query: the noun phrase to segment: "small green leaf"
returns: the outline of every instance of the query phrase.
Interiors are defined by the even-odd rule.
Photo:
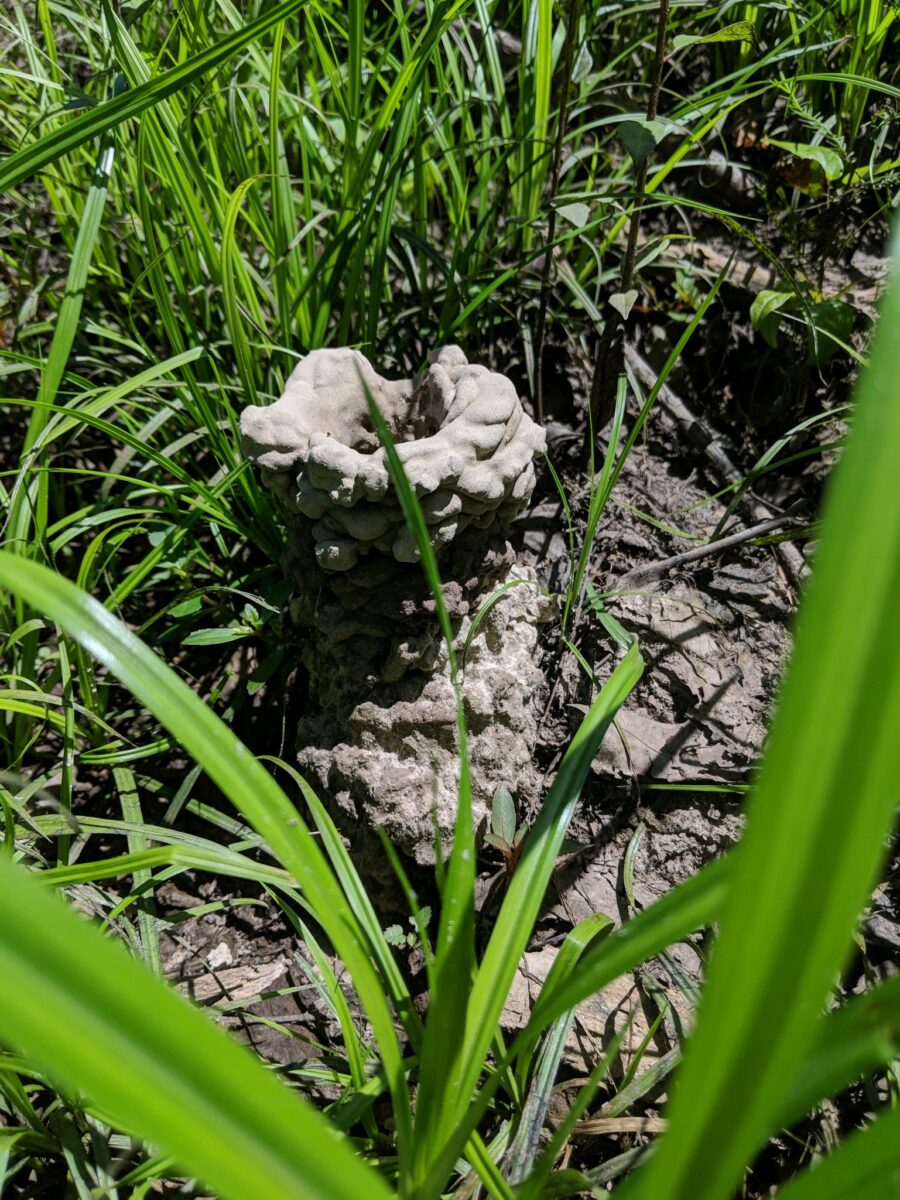
[[[542,1200],[562,1200],[562,1198],[586,1194],[597,1194],[592,1192],[592,1185],[590,1179],[580,1171],[569,1168],[552,1173],[546,1182],[541,1193]]]
[[[257,627],[260,623],[260,614],[258,609],[252,604],[248,602],[244,606],[242,610],[242,617],[245,623],[253,627]]]
[[[638,168],[642,165],[665,135],[668,126],[663,121],[632,118],[622,122],[616,128],[615,135]]]
[[[620,314],[623,319],[627,319],[634,304],[638,296],[638,292],[635,288],[623,293],[619,292],[610,296],[609,300],[609,304]]]
[[[260,690],[282,663],[284,654],[283,649],[279,648],[268,655],[257,665],[247,680],[247,691],[249,695],[253,695]]]
[[[851,306],[837,299],[829,299],[812,306],[814,328],[817,332],[810,351],[810,361],[813,365],[821,366],[828,362],[841,348],[838,342],[848,343],[852,332],[855,319],[855,311]]]
[[[761,334],[767,343],[774,348],[777,344],[777,337],[779,322],[778,312],[795,299],[794,293],[769,290],[763,290],[755,298],[751,305],[750,312],[750,318],[753,325]]]
[[[642,820],[638,825],[627,847],[623,864],[623,887],[631,910],[637,908],[634,893],[634,870],[636,857],[646,832],[646,825]]]
[[[223,644],[245,638],[253,632],[242,625],[235,627],[205,628],[193,631],[182,640],[182,645],[208,645]]]
[[[583,43],[575,59],[572,74],[572,83],[579,83],[589,75],[593,67],[593,59],[587,47],[586,43]]]
[[[768,143],[798,158],[813,162],[821,168],[827,179],[831,181],[840,177],[844,168],[842,157],[837,151],[823,146],[784,141],[772,138],[767,138]]]
[[[745,20],[736,22],[706,35],[676,35],[673,40],[673,49],[678,50],[697,44],[705,44],[736,41],[757,45],[757,38],[753,23]]]
[[[171,616],[178,618],[195,614],[201,609],[203,601],[202,597],[198,595],[181,602],[169,610]]]
[[[574,202],[557,207],[557,212],[561,217],[572,225],[577,228],[583,228],[590,218],[590,209],[588,205],[582,202]]]

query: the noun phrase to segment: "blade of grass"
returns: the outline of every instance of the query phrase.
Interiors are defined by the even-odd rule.
[[[174,845],[156,847],[91,861],[47,869],[40,873],[40,881],[50,886],[64,886],[133,874],[137,876],[159,866],[177,866],[185,870],[196,870],[289,887],[293,882],[290,873],[269,866],[265,866],[232,851],[222,849],[212,850]]]
[[[833,978],[848,958],[853,928],[883,858],[885,837],[894,819],[900,766],[900,628],[900,495],[895,476],[900,446],[900,406],[896,402],[895,374],[900,342],[900,280],[895,265],[867,369],[861,376],[853,430],[828,492],[816,565],[800,616],[796,647],[751,805],[702,1008],[671,1107],[670,1126],[650,1164],[625,1194],[664,1200],[710,1200],[730,1194],[751,1157],[757,1151],[810,1044]]]
[[[507,1053],[457,1124],[435,1160],[422,1194],[429,1195],[440,1187],[457,1159],[470,1132],[483,1117],[505,1071],[520,1052],[527,1052],[548,1025],[584,1000],[670,945],[717,920],[727,891],[730,864],[728,859],[722,859],[704,868],[693,878],[680,885],[610,935],[600,946],[585,953],[564,984],[548,993],[545,984],[528,1024],[515,1039]]]
[[[546,1160],[546,1172],[541,1168],[539,1177],[534,1170],[534,1163],[538,1153],[553,1088],[575,1014],[571,1010],[553,1022],[541,1045],[537,1063],[533,1064],[533,1048],[525,1048],[519,1052],[519,1065],[527,1066],[531,1080],[518,1129],[508,1152],[506,1162],[509,1175],[513,1182],[519,1183],[525,1179],[529,1179],[529,1188],[535,1195],[539,1195],[545,1174],[549,1173],[555,1155]],[[609,933],[613,922],[604,914],[598,913],[583,920],[567,935],[553,963],[545,985],[551,984],[550,976],[555,975],[557,981],[566,978],[584,950],[594,939]],[[617,1050],[610,1056],[607,1050],[604,1073]]]
[[[142,813],[138,786],[132,771],[126,767],[114,767],[112,772],[115,785],[118,792],[124,821],[131,823],[134,829],[127,834],[129,854],[136,855],[148,850],[149,846],[142,828]],[[146,895],[142,895],[138,903],[138,921],[141,951],[144,962],[156,975],[162,977],[158,928],[153,891]],[[148,868],[133,871],[133,890],[142,893],[150,883],[152,877]]]
[[[432,973],[433,984],[426,1025],[419,1054],[420,1062],[413,1151],[413,1181],[424,1178],[429,1158],[441,1139],[448,1097],[455,1087],[453,1064],[463,1042],[470,983],[474,966],[474,890],[476,862],[465,716],[454,647],[454,635],[443,596],[439,573],[422,511],[404,471],[389,430],[368,388],[366,390],[370,414],[384,450],[390,475],[406,521],[417,542],[422,566],[433,595],[448,654],[451,682],[456,699],[459,770],[458,802],[450,859],[441,896],[441,906]]]
[[[336,826],[316,793],[297,769],[279,759],[271,759],[292,778],[303,794],[326,853],[339,880],[343,891],[368,939],[369,952],[376,963],[396,1011],[414,1048],[418,1047],[421,1037],[421,1022],[408,989],[384,935],[371,899],[353,863]]]
[[[4,983],[0,999],[0,1027],[4,1038],[34,1057],[60,1085],[89,1094],[123,1125],[158,1144],[228,1200],[257,1200],[261,1195],[286,1200],[355,1200],[360,1196],[388,1196],[385,1184],[350,1151],[312,1106],[292,1095],[269,1073],[196,1010],[139,965],[117,943],[104,938],[19,868],[5,860],[0,861],[0,961]]]
[[[221,241],[221,262],[223,302],[227,325],[234,351],[246,403],[255,405],[259,403],[252,359],[238,300],[238,273],[236,269],[237,249],[235,241],[236,223],[246,194],[257,181],[254,176],[239,184],[229,202],[226,212]]]
[[[348,968],[378,1040],[394,1102],[401,1155],[407,1152],[410,1115],[407,1085],[393,1019],[379,979],[370,962],[366,941],[335,877],[297,810],[261,764],[189,687],[103,606],[45,567],[0,550],[0,585],[51,617],[106,666],[151,710],[204,768],[238,810],[246,817],[297,882]]]
[[[879,1117],[864,1131],[854,1133],[822,1161],[805,1172],[777,1192],[778,1200],[858,1200],[886,1200],[900,1195],[900,1109],[895,1109]]]
[[[64,376],[79,324],[87,280],[102,220],[114,159],[112,138],[108,134],[101,142],[93,179],[84,206],[47,361],[42,367],[38,403],[31,415],[23,446],[24,455],[33,447],[50,419],[51,409]],[[33,522],[37,524],[38,538],[42,537],[46,523],[48,480],[46,475],[37,474],[14,492],[8,523],[8,540],[26,546],[31,542],[29,531]]]
[[[468,996],[464,1039],[454,1058],[453,1072],[446,1075],[450,1083],[436,1101],[437,1110],[432,1135],[443,1139],[432,1147],[423,1184],[425,1194],[439,1185],[460,1149],[461,1132],[470,1127],[464,1114],[472,1114],[472,1099],[520,958],[530,937],[560,847],[597,748],[616,713],[641,675],[643,662],[635,645],[618,665],[576,733],[538,817],[523,844],[524,849]],[[546,1023],[559,1016],[585,997],[579,995],[573,1002],[552,1013]],[[544,1026],[531,1026],[532,1035]],[[517,1040],[519,1048],[525,1039]]]
[[[616,713],[641,677],[644,662],[635,644],[614,670],[574,736],[533,827],[525,838],[520,858],[473,985],[466,1030],[464,1065],[455,1107],[458,1112],[469,1100],[516,968],[529,939],[560,848],[593,759]]]
[[[811,1111],[816,1104],[836,1094],[866,1074],[880,1070],[900,1056],[900,977],[895,977],[854,998],[822,1020],[810,1053],[792,1081],[772,1129],[786,1128]]]

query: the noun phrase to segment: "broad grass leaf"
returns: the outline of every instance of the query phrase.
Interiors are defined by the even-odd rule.
[[[677,50],[696,44],[707,44],[729,42],[741,42],[755,44],[757,40],[755,28],[753,22],[745,20],[732,23],[706,35],[690,35],[678,34],[673,39],[673,48]]]
[[[843,171],[843,160],[840,154],[835,150],[825,146],[784,141],[778,139],[768,138],[769,143],[797,158],[814,163],[822,169],[827,179],[832,180],[839,178]]]
[[[900,557],[900,493],[896,478],[900,444],[900,406],[897,402],[896,364],[900,348],[900,280],[894,267],[868,367],[860,377],[854,426],[827,495],[814,572],[800,613],[795,651],[784,683],[770,739],[751,800],[747,830],[734,859],[734,871],[702,1007],[671,1104],[669,1129],[648,1166],[627,1185],[622,1195],[661,1200],[717,1200],[732,1194],[744,1169],[764,1141],[813,1042],[829,990],[850,955],[854,925],[876,878],[896,809],[900,771]]]
[[[201,628],[192,631],[181,640],[183,645],[218,645],[244,639],[253,634],[253,630],[247,627],[241,626],[237,627]]]
[[[4,1040],[29,1054],[61,1085],[89,1096],[126,1128],[170,1152],[182,1168],[198,1176],[226,1200],[356,1200],[360,1196],[387,1197],[388,1190],[376,1173],[364,1165],[311,1105],[290,1094],[252,1055],[128,955],[122,946],[99,933],[18,866],[0,856],[0,976],[0,1031]]]
[[[885,1200],[900,1196],[900,1110],[896,1108],[879,1117],[865,1129],[852,1134],[826,1157],[777,1192],[778,1200]]]

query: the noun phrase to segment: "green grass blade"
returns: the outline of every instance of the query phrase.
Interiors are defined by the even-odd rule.
[[[327,957],[323,952],[307,927],[287,904],[279,900],[280,906],[288,919],[298,930],[315,963],[334,1013],[341,1028],[353,1089],[357,1094],[364,1089],[367,1082],[365,1065],[367,1056],[365,1044],[351,1013],[347,1000]],[[376,1140],[380,1133],[368,1106],[360,1116],[368,1136]]]
[[[579,922],[566,936],[559,949],[541,990],[541,994],[545,1001],[552,997],[554,991],[568,980],[578,962],[592,943],[597,945],[612,932],[613,921],[605,913],[595,913]],[[538,1038],[537,1035],[518,1050],[517,1070],[520,1088],[524,1091],[531,1067],[531,1057]],[[566,1020],[567,1013],[556,1020]]]
[[[471,1127],[465,1119],[493,1037],[518,964],[529,939],[564,836],[597,748],[615,715],[642,674],[643,663],[635,645],[615,669],[573,739],[536,822],[523,844],[523,851],[468,998],[464,1039],[460,1047],[445,1049],[446,1074],[451,1084],[441,1093],[439,1110],[433,1119],[432,1137],[442,1141],[427,1147],[430,1153],[426,1189],[436,1187],[461,1147],[462,1131]],[[547,1023],[573,1006],[568,1004],[548,1018]]]
[[[64,376],[79,325],[88,276],[101,225],[114,159],[114,150],[111,138],[105,137],[101,143],[93,179],[85,201],[74,249],[46,363],[42,367],[38,403],[31,414],[22,452],[27,453],[35,444],[50,419],[51,409]],[[48,479],[46,475],[38,474],[15,490],[10,511],[8,541],[29,544],[29,532],[36,512],[41,535],[47,506]]]
[[[429,1195],[439,1189],[460,1153],[470,1133],[482,1118],[504,1072],[520,1052],[527,1052],[548,1025],[584,1000],[670,945],[717,920],[727,893],[730,860],[722,859],[709,865],[614,932],[597,948],[588,949],[573,969],[567,981],[546,995],[542,991],[528,1024],[518,1035],[504,1058],[459,1121],[433,1166],[423,1194]]]
[[[0,585],[54,620],[107,667],[159,718],[248,820],[301,887],[314,912],[350,972],[378,1041],[397,1113],[399,1149],[406,1153],[409,1115],[408,1097],[399,1044],[381,983],[370,961],[366,942],[335,877],[301,817],[279,786],[229,729],[185,683],[103,606],[43,566],[0,550]]]
[[[510,1177],[516,1181],[529,1180],[519,1200],[525,1200],[526,1191],[533,1200],[537,1200],[557,1154],[542,1152],[539,1166],[535,1168],[552,1092],[563,1057],[575,1014],[571,1011],[555,1021],[544,1038],[535,1063],[533,1047],[526,1047],[518,1052],[521,1092],[526,1092],[525,1083],[530,1081],[517,1132],[505,1159]],[[567,977],[590,942],[609,933],[613,923],[609,917],[600,912],[583,920],[567,935],[552,965],[545,986],[556,986]],[[554,1140],[564,1145],[579,1115],[579,1105],[588,1103],[595,1089],[589,1086],[581,1091],[578,1102],[571,1108],[564,1121],[554,1133]],[[599,1081],[618,1051],[615,1039],[605,1052],[606,1065],[600,1065]],[[624,1036],[628,1028],[627,1024],[619,1034]]]
[[[894,269],[868,367],[861,377],[855,423],[827,497],[815,569],[800,615],[796,647],[750,808],[747,831],[735,858],[735,871],[701,1013],[672,1102],[669,1131],[630,1194],[660,1200],[709,1200],[730,1195],[784,1101],[785,1091],[806,1055],[833,979],[850,955],[852,930],[876,876],[896,807],[900,759],[900,493],[896,467],[900,454],[900,411],[896,391],[896,365],[900,351],[900,279]]]
[[[203,356],[206,352],[203,347],[194,347],[169,359],[157,363],[111,388],[62,408],[52,404],[51,400],[41,401],[48,406],[43,416],[43,431],[33,445],[35,450],[52,440],[58,440],[79,427],[86,414],[101,416],[108,410],[117,406],[125,399],[147,387],[158,379],[173,375],[184,366]]]
[[[58,1083],[89,1095],[123,1125],[165,1149],[228,1200],[304,1200],[355,1200],[360,1196],[388,1196],[387,1187],[350,1150],[311,1106],[293,1096],[241,1047],[137,963],[116,943],[103,937],[14,864],[0,860],[0,974],[5,982],[0,997],[0,1028],[3,1038],[35,1058]]]
[[[226,212],[221,241],[221,259],[223,302],[227,325],[235,355],[239,375],[243,386],[245,403],[254,405],[259,403],[251,354],[239,305],[238,286],[237,248],[235,242],[236,223],[246,194],[257,181],[254,176],[239,184],[229,202]]]
[[[457,1113],[466,1105],[474,1087],[517,965],[530,937],[564,837],[595,754],[616,713],[641,677],[644,663],[635,644],[627,653],[602,689],[574,737],[536,821],[523,843],[522,853],[505,898],[473,986],[467,1021],[464,1066],[456,1099]]]
[[[889,1200],[900,1195],[900,1109],[895,1109],[876,1119],[866,1130],[852,1135],[820,1163],[794,1179],[791,1183],[777,1192],[777,1200],[851,1200]]]
[[[161,866],[178,866],[184,870],[203,871],[275,885],[292,885],[293,881],[289,873],[273,867],[260,864],[235,852],[223,849],[214,851],[172,845],[144,849],[95,861],[79,862],[42,871],[39,877],[43,884],[65,886],[143,872]]]
[[[630,970],[675,942],[718,920],[730,886],[732,862],[729,857],[713,862],[616,930],[597,947],[586,952],[564,984],[539,997],[528,1025],[520,1036],[523,1042],[561,1015]]]
[[[900,1056],[900,977],[894,977],[853,999],[824,1018],[819,1027],[816,1039],[807,1058],[792,1082],[772,1129],[788,1127],[813,1109],[817,1103],[837,1094],[868,1073],[880,1070]]]
[[[360,925],[367,937],[370,955],[377,965],[386,990],[414,1048],[418,1048],[421,1037],[421,1020],[390,947],[387,942],[371,899],[355,867],[336,826],[316,793],[297,769],[279,759],[272,760],[289,775],[303,794],[326,854]]]
[[[289,170],[280,123],[280,94],[283,44],[285,27],[283,23],[275,29],[269,77],[269,168],[272,178],[272,217],[273,271],[279,334],[283,345],[290,345],[292,336],[290,293],[298,289],[299,281],[295,267],[299,260],[296,251],[288,251],[299,216],[295,211]]]
[[[444,600],[437,564],[424,518],[388,428],[370,392],[366,388],[370,414],[385,451],[388,469],[406,521],[416,539],[423,569],[433,595],[448,654],[453,689],[456,698],[459,771],[458,803],[450,860],[441,897],[441,907],[432,974],[433,982],[425,1031],[420,1051],[420,1078],[415,1119],[414,1168],[417,1180],[423,1178],[430,1158],[444,1137],[447,1108],[457,1100],[455,1066],[463,1041],[470,984],[474,967],[474,890],[476,861],[465,718],[454,647],[454,635]]]
[[[105,103],[99,104],[7,158],[0,168],[0,191],[5,191],[86,142],[126,120],[137,116],[226,62],[253,41],[300,9],[306,0],[285,0],[281,4],[248,23],[245,27],[152,80]]]

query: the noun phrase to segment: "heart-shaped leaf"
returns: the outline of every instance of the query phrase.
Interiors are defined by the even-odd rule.
[[[620,314],[623,319],[627,319],[634,304],[638,296],[638,291],[635,289],[631,289],[626,292],[622,292],[616,293],[610,296],[609,301],[610,305]]]
[[[639,167],[644,163],[665,134],[667,127],[663,121],[632,118],[622,122],[616,128],[616,136],[632,159],[635,165]]]

